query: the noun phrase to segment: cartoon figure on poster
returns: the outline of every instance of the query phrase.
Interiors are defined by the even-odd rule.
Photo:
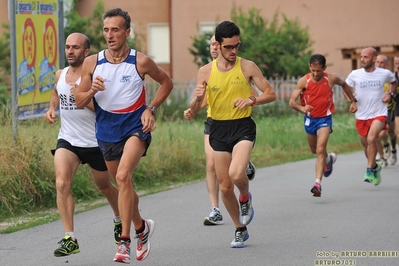
[[[36,58],[36,33],[35,29],[34,24],[31,18],[27,18],[25,22],[23,32],[22,41],[23,59],[19,66],[18,91],[19,95],[23,95],[34,91],[36,86],[36,82],[35,69],[34,67]]]
[[[55,82],[56,63],[57,57],[57,34],[54,22],[50,17],[46,22],[44,30],[43,40],[44,58],[40,63],[40,71],[38,84],[39,86],[39,91],[43,92],[54,88]]]

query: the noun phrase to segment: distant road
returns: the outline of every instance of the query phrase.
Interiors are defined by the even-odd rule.
[[[233,238],[235,229],[224,207],[221,208],[225,224],[220,226],[208,227],[202,225],[203,218],[209,213],[209,202],[204,181],[155,194],[141,197],[140,202],[143,217],[154,219],[156,226],[151,242],[152,249],[148,258],[141,263],[134,260],[134,244],[132,252],[133,256],[131,265],[184,266],[282,266],[345,265],[372,266],[399,266],[399,164],[382,169],[382,183],[378,186],[362,182],[367,163],[362,152],[345,155],[338,155],[332,175],[322,181],[323,190],[321,198],[314,198],[310,192],[314,179],[314,159],[259,169],[250,187],[252,193],[255,212],[254,220],[248,227],[250,236],[244,249],[233,249],[228,246]],[[108,205],[100,208],[76,215],[76,225],[75,230],[81,250],[79,254],[59,258],[53,257],[53,252],[63,235],[62,224],[58,221],[10,234],[0,235],[0,266],[28,266],[122,265],[112,262],[117,247],[113,241],[112,211]]]

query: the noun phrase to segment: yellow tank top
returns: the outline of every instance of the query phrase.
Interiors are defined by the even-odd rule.
[[[212,111],[212,118],[215,120],[233,120],[248,117],[250,117],[252,113],[252,105],[241,110],[237,108],[233,108],[234,102],[237,98],[241,98],[248,99],[251,95],[251,87],[244,75],[241,69],[241,58],[237,57],[234,67],[229,72],[220,72],[218,69],[216,60],[213,61],[209,80],[208,81],[208,86],[206,86],[207,98],[208,104]],[[208,115],[210,115],[210,111],[208,108]]]
[[[395,100],[390,101],[392,102],[386,104],[386,105],[388,109],[388,110],[392,110],[395,109],[396,104]],[[390,83],[385,83],[384,86],[384,92],[388,92],[389,84]],[[397,93],[399,93],[399,88],[398,86],[396,94]]]

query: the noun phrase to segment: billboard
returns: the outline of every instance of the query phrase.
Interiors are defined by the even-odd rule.
[[[55,73],[59,66],[58,28],[59,0],[46,0],[34,1],[22,0],[20,1],[15,1],[15,18],[16,58],[16,77],[17,113],[18,119],[25,119],[42,116],[47,110],[49,106],[50,97],[55,84]]]

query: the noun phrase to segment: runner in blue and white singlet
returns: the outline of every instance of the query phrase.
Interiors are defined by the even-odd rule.
[[[143,79],[139,74],[136,67],[136,51],[131,48],[128,57],[122,62],[118,64],[112,64],[104,56],[105,50],[99,52],[98,57],[97,64],[93,74],[93,79],[97,76],[101,76],[104,80],[105,85],[112,83],[112,89],[106,89],[95,94],[94,98],[94,102],[96,114],[96,133],[97,139],[104,142],[115,143],[120,141],[133,133],[142,129],[141,116],[146,107],[146,100],[145,83]]]

